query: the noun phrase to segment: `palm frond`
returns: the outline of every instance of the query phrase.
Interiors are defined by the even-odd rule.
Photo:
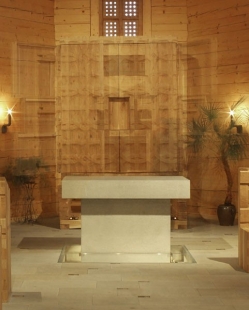
[[[216,121],[214,120],[218,119],[220,111],[221,110],[219,106],[213,103],[210,103],[204,106],[201,106],[201,112],[206,119],[210,122]]]
[[[205,134],[207,131],[207,122],[205,119],[201,118],[197,119],[193,119],[189,126],[188,135],[188,143],[187,141],[188,146],[192,148],[194,152],[198,152],[202,148],[205,141]]]
[[[240,160],[244,157],[246,156],[247,145],[248,141],[247,135],[235,134],[231,135],[230,135],[229,139],[227,139],[227,147],[226,152],[227,158],[228,158],[232,160]]]
[[[233,111],[237,109],[235,108],[237,108],[245,101],[245,97],[241,97],[240,99],[231,106],[231,110]]]

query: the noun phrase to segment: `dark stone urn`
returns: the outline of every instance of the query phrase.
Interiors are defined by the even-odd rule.
[[[221,204],[223,205],[219,205],[217,209],[217,213],[220,225],[223,226],[233,226],[236,214],[236,208],[234,205],[230,204]]]

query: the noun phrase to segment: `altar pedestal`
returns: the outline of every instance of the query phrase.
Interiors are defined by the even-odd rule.
[[[164,176],[92,176],[68,176],[63,179],[62,184],[62,198],[75,199],[81,199],[82,203],[81,210],[81,248],[82,262],[109,262],[118,263],[122,262],[143,263],[170,263],[170,199],[188,199],[190,196],[190,181],[184,177]]]

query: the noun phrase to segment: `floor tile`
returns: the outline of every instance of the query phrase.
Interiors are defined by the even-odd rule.
[[[12,238],[11,258],[12,264],[12,296],[8,303],[3,304],[3,310],[145,310],[248,310],[249,302],[249,274],[245,273],[238,265],[238,226],[223,227],[216,224],[193,220],[189,229],[172,231],[172,244],[185,245],[197,263],[145,264],[110,264],[102,263],[94,264],[77,262],[73,263],[65,263],[59,262],[64,245],[79,239],[81,233],[79,229],[63,230],[47,225],[44,220],[42,225],[12,224],[11,228]],[[37,240],[37,244],[31,243]]]

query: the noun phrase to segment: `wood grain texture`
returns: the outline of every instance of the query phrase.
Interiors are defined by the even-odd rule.
[[[42,205],[43,211],[56,213],[58,202],[58,190],[61,179],[60,172],[87,173],[110,173],[140,171],[135,173],[174,173],[187,170],[192,182],[190,209],[193,215],[200,215],[208,219],[217,220],[216,209],[224,192],[225,183],[222,174],[213,179],[215,158],[205,157],[193,162],[186,156],[183,145],[186,133],[186,116],[189,120],[195,115],[199,105],[209,98],[228,106],[248,93],[249,82],[248,47],[249,42],[248,29],[249,7],[248,0],[205,0],[201,2],[197,0],[143,0],[143,36],[137,38],[136,44],[128,38],[104,39],[99,36],[99,1],[81,0],[32,1],[26,0],[20,1],[2,0],[0,4],[0,60],[1,70],[0,107],[15,107],[12,124],[7,135],[0,135],[1,145],[0,172],[4,171],[10,157],[25,157],[41,155],[50,167],[49,178],[53,192],[46,186],[41,192],[44,196],[47,189],[51,196],[45,203],[38,193],[37,206]],[[110,98],[129,98],[129,114],[117,106],[114,115],[125,117],[124,124],[117,130],[120,122],[110,116]],[[105,75],[104,56],[118,59],[118,75]],[[56,95],[56,104],[40,102],[32,103],[25,99],[54,99]],[[233,195],[236,202],[238,186],[235,182]],[[135,63],[138,67],[130,60],[133,55],[137,57]],[[138,71],[140,75],[132,76],[131,71]],[[120,60],[125,70],[119,71]],[[171,48],[165,43],[167,39],[172,43]],[[212,170],[205,169],[211,161]],[[122,161],[116,159],[122,151]],[[136,61],[143,55],[145,61]],[[236,166],[233,172],[236,180]],[[247,165],[246,160],[239,165]],[[123,130],[130,131],[128,135]],[[19,201],[15,195],[14,201]]]
[[[239,181],[238,202],[239,224],[239,228],[238,249],[239,263],[240,267],[244,269],[247,272],[249,272],[249,168],[239,168],[239,174],[238,183]]]
[[[228,110],[231,105],[242,97],[247,95],[247,90],[249,86],[249,82],[248,78],[249,74],[248,59],[248,26],[249,17],[248,13],[249,3],[243,0],[221,1],[217,2],[212,0],[200,2],[196,0],[187,0],[188,32],[187,74],[188,96],[188,119],[191,120],[194,115],[194,111],[198,111],[199,106],[206,102],[214,102],[221,105]],[[222,203],[225,192],[226,184],[224,180],[224,173],[220,170],[213,170],[215,167],[215,156],[202,155],[198,167],[193,161],[193,166],[190,165],[188,175],[192,180],[191,205],[196,206],[201,214],[206,219],[217,220],[216,211],[217,206]],[[233,201],[237,206],[238,178],[238,167],[247,166],[246,159],[233,167],[234,182],[233,193],[234,198]]]
[[[99,23],[101,22],[99,19],[99,14],[101,10],[101,1],[98,0],[90,2],[89,0],[78,0],[73,1],[67,0],[55,0],[55,17],[56,39],[57,42],[64,42],[71,38],[72,39],[76,39],[82,37],[87,37],[91,36],[95,37],[99,37]],[[176,1],[166,1],[143,0],[143,36],[156,36],[163,37],[167,36],[182,42],[186,42],[187,38],[187,13],[186,0]]]
[[[10,296],[11,290],[11,237],[10,214],[10,190],[5,178],[0,176],[0,186],[1,190],[0,195],[0,217],[1,237],[0,235],[1,243],[0,258],[1,262],[0,267],[1,265],[1,294],[2,302],[8,302]]]
[[[42,214],[46,216],[54,216],[57,212],[57,201],[55,185],[55,114],[55,95],[54,91],[55,67],[55,54],[54,49],[55,41],[54,18],[54,1],[47,0],[21,1],[2,0],[0,4],[0,62],[3,74],[0,75],[0,109],[6,112],[7,108],[13,108],[12,123],[6,134],[0,136],[1,144],[0,169],[1,174],[5,172],[11,160],[20,157],[26,158],[36,156],[41,157],[48,167],[47,181],[46,185],[40,184],[35,193],[36,194],[34,204],[38,216]],[[11,203],[11,213],[14,218],[21,217],[20,212],[23,208],[24,202],[20,197],[20,191],[10,184],[12,196]],[[0,125],[6,120],[0,113]],[[51,102],[45,102],[44,98],[50,98]],[[36,99],[40,99],[39,103]]]
[[[134,43],[126,44],[98,44],[89,42],[85,44],[62,45],[58,51],[60,57],[57,90],[61,107],[61,120],[58,120],[57,128],[61,128],[60,137],[61,152],[59,160],[62,173],[73,173],[113,172],[117,173],[136,172],[177,172],[179,168],[178,152],[183,146],[174,142],[178,136],[179,122],[176,117],[181,108],[177,102],[178,82],[177,60],[179,56],[175,43],[136,44],[133,38]],[[142,70],[134,68],[133,61],[138,56],[143,59]]]

